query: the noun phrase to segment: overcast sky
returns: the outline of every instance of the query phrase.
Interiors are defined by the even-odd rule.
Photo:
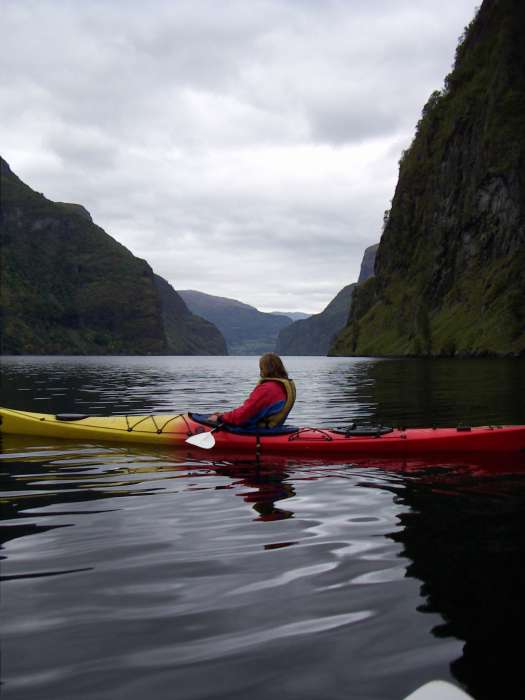
[[[364,249],[379,240],[383,215],[393,197],[401,151],[410,143],[424,103],[450,70],[459,35],[474,15],[477,0],[22,0],[1,0],[0,152],[24,182],[53,200],[82,203],[96,222],[178,289],[194,289],[240,300],[266,310],[319,312],[342,287],[357,279]]]

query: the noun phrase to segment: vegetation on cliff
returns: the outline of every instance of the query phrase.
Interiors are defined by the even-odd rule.
[[[349,321],[331,349],[331,354],[352,355],[423,355],[520,354],[525,352],[525,119],[525,5],[518,0],[485,0],[459,42],[452,72],[446,77],[444,89],[433,93],[424,108],[413,142],[400,161],[399,179],[377,255],[375,271],[376,276],[355,290]]]
[[[52,202],[23,183],[11,170],[4,160],[0,159],[1,190],[0,269],[0,346],[2,354],[168,354],[221,353],[225,351],[224,340],[217,329],[210,332],[209,324],[192,316],[182,300],[174,301],[175,291],[171,290],[172,305],[168,322],[165,326],[167,298],[160,294],[151,268],[92,222],[91,216],[82,206]],[[174,307],[179,301],[182,306],[175,312]]]

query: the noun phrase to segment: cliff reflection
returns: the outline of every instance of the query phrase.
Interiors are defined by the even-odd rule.
[[[525,360],[517,358],[497,359],[492,358],[462,359],[361,359],[356,359],[347,367],[335,366],[327,370],[325,383],[319,393],[321,403],[318,412],[320,424],[325,424],[328,415],[331,424],[342,427],[353,421],[405,427],[440,426],[454,426],[461,422],[476,425],[499,424],[523,424],[525,414]]]
[[[443,617],[444,623],[432,630],[436,636],[457,638],[465,641],[463,655],[451,664],[451,672],[476,700],[522,696],[521,640],[525,623],[525,607],[522,600],[525,587],[525,568],[522,561],[525,548],[525,523],[523,517],[525,502],[525,480],[524,476],[510,476],[479,480],[464,477],[460,483],[457,479],[407,483],[400,494],[400,501],[411,508],[401,516],[403,528],[389,537],[404,546],[403,554],[412,561],[406,574],[422,581],[421,593],[427,601],[418,609],[423,613],[438,613]]]

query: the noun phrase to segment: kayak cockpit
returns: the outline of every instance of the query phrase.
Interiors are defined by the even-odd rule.
[[[238,435],[257,436],[261,436],[284,435],[298,432],[300,430],[298,426],[285,425],[269,428],[258,427],[256,428],[244,428],[224,423],[220,425],[221,431]],[[208,414],[188,413],[189,417],[195,422],[213,428],[217,428],[217,422],[208,420]]]

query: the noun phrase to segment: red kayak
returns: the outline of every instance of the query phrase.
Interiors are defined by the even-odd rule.
[[[277,434],[241,434],[223,429],[214,430],[215,444],[213,448],[225,453],[232,452],[249,452],[253,454],[271,454],[318,457],[329,457],[374,456],[378,457],[428,455],[441,455],[462,453],[525,454],[525,426],[502,426],[439,428],[418,428],[398,429],[371,426],[361,428],[355,427],[345,430],[306,427],[285,429]],[[193,434],[212,429],[188,418],[188,428]]]
[[[525,455],[525,426],[500,426],[441,428],[419,428],[397,429],[379,426],[351,426],[345,430],[310,427],[287,427],[254,433],[237,432],[224,427],[215,428],[191,414],[156,415],[96,416],[69,414],[43,414],[0,408],[0,431],[7,434],[28,435],[86,441],[107,441],[129,443],[145,443],[188,448],[188,440],[197,447],[211,447],[214,452],[259,455],[269,454],[285,456],[320,458],[363,456],[370,457],[407,457],[421,455],[447,455],[459,453],[508,454]]]

